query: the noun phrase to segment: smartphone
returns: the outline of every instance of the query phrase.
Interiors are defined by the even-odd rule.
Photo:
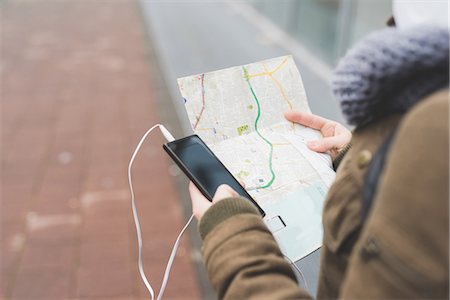
[[[211,201],[218,187],[222,184],[227,184],[237,192],[241,196],[247,199],[256,206],[263,217],[266,215],[262,209],[233,176],[201,139],[199,136],[194,134],[168,143],[163,145],[164,149],[180,168],[197,187],[207,199]]]

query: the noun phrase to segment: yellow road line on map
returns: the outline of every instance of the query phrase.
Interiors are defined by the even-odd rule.
[[[276,68],[271,71],[268,71],[266,68],[265,72],[263,72],[255,74],[248,75],[249,78],[257,77],[262,76],[271,75],[280,69],[283,65],[287,63],[288,57],[286,57]]]
[[[292,110],[293,108],[292,104],[285,93],[283,88],[281,84],[277,79],[273,77],[273,73],[277,71],[287,63],[288,57],[286,57],[276,68],[271,71],[268,70],[265,64],[266,63],[262,63],[264,70],[265,71],[260,73],[254,74],[249,74],[248,77],[249,78],[264,76],[269,76],[274,82],[278,88],[283,97],[287,103],[290,109]]]
[[[290,101],[286,95],[281,84],[277,79],[273,77],[271,72],[268,72],[266,65],[263,63],[262,63],[265,70],[268,74],[268,75],[274,82],[277,86],[280,92],[287,103],[289,107],[292,111],[293,108],[292,105]]]

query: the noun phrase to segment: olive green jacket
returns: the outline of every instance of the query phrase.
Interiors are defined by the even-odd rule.
[[[352,146],[339,165],[334,184],[330,189],[324,206],[323,219],[324,233],[317,298],[378,298],[449,298],[449,106],[448,91],[443,91],[423,100],[404,116],[392,116],[353,131]],[[251,203],[242,198],[229,198],[215,204],[204,214],[199,226],[200,234],[204,240],[203,249],[204,260],[209,277],[220,299],[289,299],[312,298],[307,292],[299,287],[291,267],[284,259],[273,237]],[[397,134],[392,143],[369,216],[363,223],[361,216],[361,198],[363,179],[372,156],[386,136],[400,121]]]

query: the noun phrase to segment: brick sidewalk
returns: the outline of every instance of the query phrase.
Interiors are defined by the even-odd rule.
[[[2,274],[0,298],[25,299],[88,299],[97,298],[134,299],[147,297],[147,293],[139,277],[136,261],[137,249],[126,174],[128,161],[135,145],[148,127],[159,121],[153,97],[145,47],[145,39],[137,3],[133,1],[68,1],[31,1],[7,2],[2,5],[2,62],[1,136],[2,140],[1,209],[1,268]],[[149,139],[137,160],[134,174],[137,199],[141,218],[145,246],[144,255],[146,273],[157,290],[173,241],[184,222],[173,181],[168,172],[169,161],[161,149],[162,139],[156,134]],[[187,241],[180,248],[166,293],[166,299],[198,299],[200,296]]]

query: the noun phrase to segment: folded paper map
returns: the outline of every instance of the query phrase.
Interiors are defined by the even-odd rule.
[[[325,195],[334,178],[330,157],[325,154],[320,154],[307,149],[306,142],[322,138],[320,132],[288,121],[284,118],[283,113],[289,110],[310,112],[305,92],[299,72],[291,56],[285,56],[250,64],[178,79],[179,89],[185,101],[186,110],[194,132],[199,135],[234,176],[244,182],[249,193],[266,212],[265,221],[273,233],[285,255],[294,260],[298,260],[321,246],[322,234],[321,214]]]

